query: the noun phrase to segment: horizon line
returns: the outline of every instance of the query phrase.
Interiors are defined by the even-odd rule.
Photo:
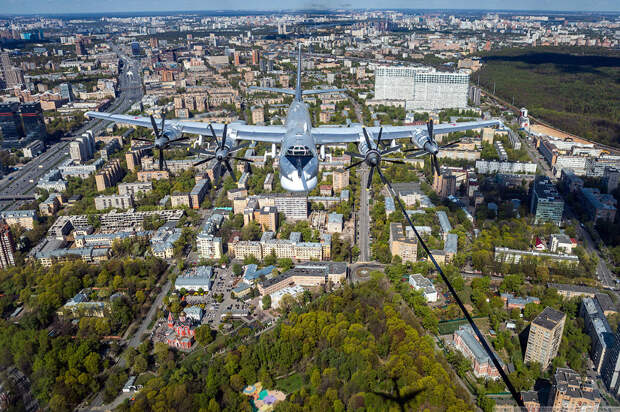
[[[131,15],[137,13],[145,14],[152,13],[169,13],[173,14],[190,13],[250,13],[254,12],[267,13],[290,14],[315,12],[313,13],[344,11],[431,11],[435,12],[440,11],[446,12],[451,11],[465,11],[470,12],[474,11],[483,12],[509,12],[514,13],[518,12],[539,13],[561,13],[602,14],[613,14],[620,15],[620,10],[583,10],[533,9],[485,8],[373,8],[359,8],[337,7],[337,8],[307,9],[206,9],[180,10],[135,10],[131,11],[123,10],[102,11],[98,12],[94,11],[70,12],[41,12],[19,13],[0,13],[0,17],[9,16],[63,16],[86,15],[125,14]]]

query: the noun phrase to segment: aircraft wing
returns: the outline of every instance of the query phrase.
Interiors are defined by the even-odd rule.
[[[228,126],[228,136],[234,139],[271,143],[280,143],[285,135],[286,130],[284,126],[264,126],[248,125],[237,123],[230,123]],[[149,117],[105,113],[89,111],[85,114],[89,117],[101,119],[121,124],[126,124],[144,127],[152,129],[152,125]],[[173,128],[185,133],[211,136],[211,130],[207,122],[184,121],[173,119],[167,119],[165,123],[166,129]],[[224,127],[224,123],[210,123],[217,136],[221,137]]]
[[[311,129],[316,144],[324,145],[343,143],[358,143],[363,134],[361,125],[352,127],[320,127]],[[382,140],[408,139],[416,137],[422,134],[427,134],[427,129],[426,125],[412,125],[408,126],[382,126]],[[480,121],[453,123],[436,124],[434,127],[434,134],[445,134],[454,132],[501,125],[500,120],[490,120],[486,121]],[[366,127],[366,129],[372,139],[377,140],[381,127]]]

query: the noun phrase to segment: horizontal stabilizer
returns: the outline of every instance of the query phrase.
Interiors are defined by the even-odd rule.
[[[291,89],[280,88],[262,87],[261,87],[252,86],[248,88],[251,90],[263,91],[276,93],[280,93],[292,95],[295,95],[295,90]]]
[[[304,95],[323,94],[332,93],[345,92],[348,90],[346,89],[316,89],[314,90],[303,90],[302,93]]]

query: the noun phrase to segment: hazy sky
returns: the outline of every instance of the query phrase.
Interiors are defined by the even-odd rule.
[[[594,0],[590,1],[576,0],[527,0],[515,1],[483,0],[386,0],[382,1],[372,0],[272,0],[268,1],[246,0],[228,0],[224,2],[209,0],[104,0],[97,1],[91,0],[0,0],[0,14],[9,13],[19,14],[48,13],[116,12],[129,11],[162,11],[185,10],[222,10],[222,6],[227,10],[261,10],[327,8],[378,8],[406,8],[439,9],[443,8],[458,9],[489,9],[548,10],[577,11],[620,11],[620,0]]]

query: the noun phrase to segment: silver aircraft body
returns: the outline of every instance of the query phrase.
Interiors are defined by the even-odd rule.
[[[294,98],[288,109],[285,124],[281,126],[248,125],[241,122],[228,124],[173,120],[166,120],[163,135],[170,140],[177,139],[184,133],[199,135],[198,144],[202,144],[202,137],[222,136],[226,125],[228,131],[227,145],[221,149],[227,152],[232,148],[237,140],[251,141],[277,144],[281,147],[279,160],[280,182],[284,189],[293,192],[307,192],[315,188],[318,182],[319,158],[316,147],[348,143],[357,143],[361,156],[377,150],[376,141],[381,130],[381,141],[388,142],[399,139],[408,139],[419,148],[435,156],[439,148],[424,125],[367,127],[359,125],[345,126],[312,127],[311,118],[307,104],[303,102],[303,96],[327,93],[340,93],[347,90],[338,89],[301,90],[301,45],[298,54],[297,81],[296,89],[287,89],[260,87],[253,87],[249,89],[293,95]],[[153,128],[150,117],[111,114],[99,112],[86,112],[87,117],[102,119],[118,123]],[[435,135],[501,125],[499,120],[436,124],[434,128]],[[370,138],[370,146],[364,139],[364,128]]]

